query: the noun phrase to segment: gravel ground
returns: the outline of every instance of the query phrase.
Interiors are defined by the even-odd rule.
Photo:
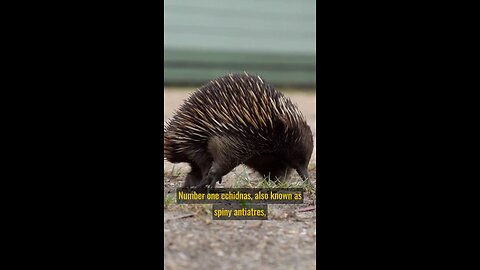
[[[305,192],[304,205],[268,205],[268,212],[269,220],[263,221],[228,221],[212,220],[211,213],[211,205],[178,205],[173,201],[164,203],[164,243],[165,251],[164,256],[165,262],[164,269],[265,269],[316,269],[316,210],[312,210],[316,193]],[[316,131],[315,91],[282,91],[297,104],[309,123],[315,137]],[[164,195],[173,199],[174,190],[182,185],[185,175],[190,170],[187,164],[174,164],[164,161]],[[165,121],[171,117],[174,111],[194,89],[165,89],[164,94]],[[246,176],[254,184],[260,181],[259,176],[244,166],[239,166],[224,177],[223,182],[217,187],[231,187],[241,176]],[[316,187],[316,158],[315,150],[311,162],[310,171],[312,186]],[[297,175],[293,175],[291,181],[301,181]]]

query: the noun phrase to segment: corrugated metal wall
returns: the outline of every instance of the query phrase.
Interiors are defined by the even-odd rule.
[[[260,75],[270,82],[281,85],[315,85],[316,28],[315,0],[309,0],[164,0],[164,18],[164,84],[199,84],[230,72],[240,72],[244,71]]]

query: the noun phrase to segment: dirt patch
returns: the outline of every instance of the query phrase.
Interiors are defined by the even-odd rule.
[[[174,201],[166,206],[164,217],[164,227],[165,269],[290,269],[316,269],[316,211],[312,209],[314,205],[312,198],[305,193],[306,197],[303,205],[268,205],[269,220],[263,221],[224,221],[212,220],[211,205],[177,205]],[[174,191],[177,185],[166,178],[166,195],[174,200]]]

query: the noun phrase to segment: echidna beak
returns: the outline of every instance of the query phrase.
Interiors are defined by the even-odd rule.
[[[300,168],[296,169],[296,170],[302,179],[302,180],[307,181],[308,181],[309,178],[308,169],[307,167],[303,168]]]

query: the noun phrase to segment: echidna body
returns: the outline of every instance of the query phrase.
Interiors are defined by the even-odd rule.
[[[212,81],[201,87],[188,98],[165,127],[164,134],[164,157],[172,163],[186,162],[190,164],[191,170],[185,179],[184,187],[215,187],[216,181],[221,182],[223,176],[240,164],[245,164],[266,177],[277,179],[287,176],[292,169],[296,170],[304,181],[308,179],[307,167],[313,150],[313,138],[311,130],[298,108],[288,98],[258,77],[245,74],[231,74]]]

